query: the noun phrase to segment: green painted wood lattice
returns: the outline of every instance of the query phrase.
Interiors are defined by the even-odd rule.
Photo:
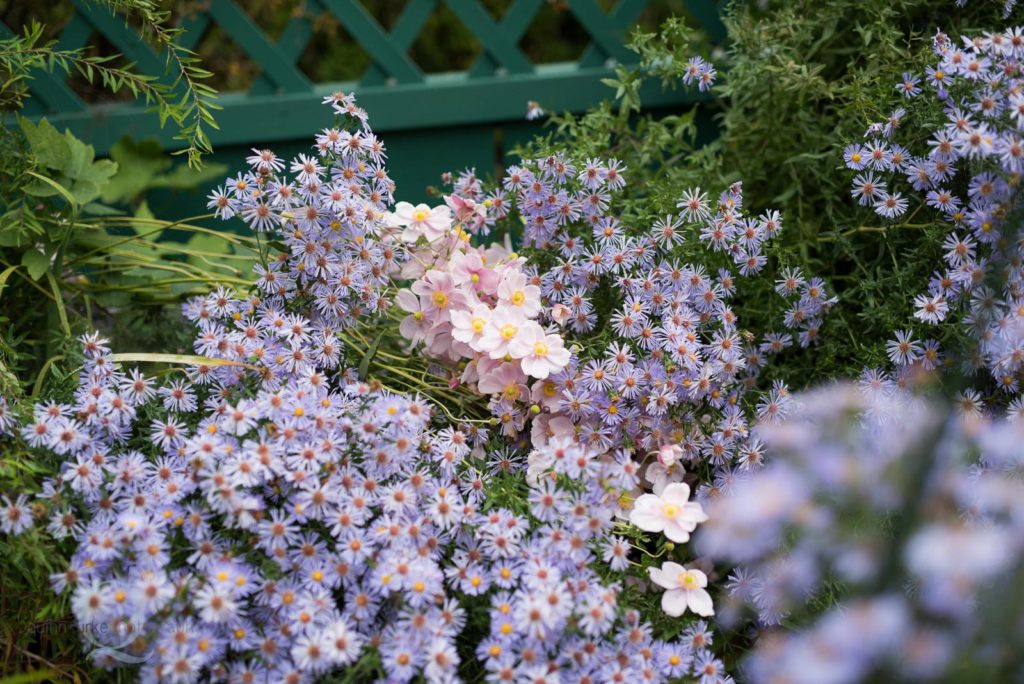
[[[306,15],[292,18],[276,42],[232,0],[209,0],[205,9],[184,21],[183,43],[192,49],[215,24],[261,69],[249,91],[222,94],[218,102],[225,108],[216,115],[220,130],[210,131],[213,144],[219,147],[306,139],[324,123],[323,96],[339,90],[355,92],[376,130],[410,132],[522,121],[528,100],[535,100],[552,110],[582,111],[610,95],[600,80],[613,73],[616,63],[630,64],[636,57],[623,46],[627,32],[648,4],[648,0],[621,0],[607,12],[594,0],[563,0],[563,4],[587,34],[590,43],[576,62],[534,65],[518,45],[547,0],[514,0],[498,20],[477,0],[409,0],[389,31],[380,25],[359,0],[305,0],[308,10],[330,13],[373,61],[356,82],[313,83],[296,64],[313,35],[314,25]],[[34,96],[31,114],[47,116],[57,127],[65,127],[104,153],[125,133],[137,138],[154,137],[171,150],[175,145],[171,128],[160,129],[157,118],[136,103],[87,104],[59,77],[39,72],[30,85]],[[431,15],[443,4],[480,41],[483,51],[466,71],[427,75],[409,56],[409,50]],[[87,0],[70,0],[76,10],[63,29],[57,45],[64,49],[81,48],[95,31],[147,73],[163,73],[164,61],[126,25],[123,18]],[[715,0],[685,0],[687,8],[713,42],[724,40],[724,29]],[[642,93],[645,105],[655,107],[683,104],[701,97],[692,91],[652,87]]]

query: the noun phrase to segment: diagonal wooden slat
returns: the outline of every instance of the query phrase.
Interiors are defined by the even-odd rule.
[[[191,16],[184,17],[180,25],[183,31],[178,43],[189,50],[195,51],[207,30],[213,23],[208,13],[204,11]]]
[[[533,66],[516,44],[494,21],[486,10],[475,0],[445,0],[446,4],[450,7],[459,19],[475,36],[481,43],[486,51],[499,65],[510,73],[528,73],[533,70]]]
[[[389,37],[390,42],[394,44],[395,48],[403,53],[407,53],[429,17],[437,7],[438,0],[410,0],[392,27]],[[388,74],[374,63],[366,71],[359,80],[361,85],[370,86],[384,84],[387,80]]]
[[[81,112],[86,110],[86,105],[67,85],[62,78],[42,69],[32,71],[27,84],[31,93],[37,96],[46,105],[41,108],[44,112]],[[4,24],[0,22],[0,38],[9,39],[16,35]]]
[[[404,52],[399,50],[388,40],[389,36],[357,0],[319,0],[343,25],[364,50],[373,58],[377,65],[390,74],[399,83],[418,83],[423,81],[423,74]]]
[[[62,29],[55,46],[59,50],[65,50],[70,51],[79,50],[85,47],[87,42],[93,31],[93,27],[76,11]]]
[[[281,92],[309,92],[314,87],[307,77],[289,60],[276,47],[256,24],[231,0],[212,0],[209,12],[210,16],[218,22],[225,32],[229,36],[260,66],[263,74],[267,76]]]
[[[727,29],[721,18],[725,2],[716,3],[710,0],[684,0],[684,4],[702,29],[713,43],[719,43],[725,40],[727,36]]]
[[[517,0],[506,12],[500,23],[500,30],[513,42],[517,44],[525,33],[541,6],[543,0]],[[493,74],[499,65],[491,55],[485,51],[469,69],[469,76],[476,77]]]
[[[610,58],[627,63],[632,60],[632,53],[622,45],[622,34],[625,26],[618,26],[591,0],[565,0],[570,10],[587,31],[595,45]]]
[[[617,27],[621,27],[620,43],[625,36],[626,29],[635,23],[648,3],[648,0],[621,0],[610,14],[610,21]],[[607,59],[607,56],[600,47],[592,44],[585,50],[578,63],[582,68],[601,67]],[[631,59],[636,59],[634,54]]]
[[[165,69],[165,61],[154,52],[147,43],[141,40],[135,31],[126,26],[125,19],[104,5],[88,2],[88,0],[72,0],[77,12],[90,24],[115,46],[119,53],[138,66],[139,71],[151,74],[163,73]]]
[[[292,18],[286,26],[276,44],[277,50],[289,61],[294,64],[299,58],[311,39],[313,31],[313,23],[305,13]],[[249,91],[249,95],[260,95],[272,93],[276,90],[272,80],[261,74],[257,79]],[[318,11],[323,9],[318,0],[309,0],[309,11]]]

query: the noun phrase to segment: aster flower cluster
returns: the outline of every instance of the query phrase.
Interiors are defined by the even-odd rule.
[[[618,606],[619,585],[602,580],[591,567],[597,554],[621,544],[608,535],[618,502],[615,486],[632,486],[629,471],[614,461],[590,466],[593,476],[572,487],[545,486],[531,494],[529,515],[486,506],[486,491],[471,436],[453,428],[432,430],[428,405],[421,399],[372,390],[364,384],[309,377],[276,389],[199,385],[198,393],[176,381],[160,387],[140,373],[124,373],[112,361],[104,340],[88,337],[80,390],[73,404],[42,404],[24,437],[68,457],[61,472],[39,497],[50,508],[50,531],[77,543],[68,569],[52,578],[57,591],[69,590],[75,615],[100,664],[140,663],[141,681],[191,681],[249,677],[256,682],[306,682],[316,675],[355,662],[369,645],[378,650],[387,681],[407,681],[420,673],[430,681],[454,681],[460,659],[455,642],[469,618],[463,602],[478,596],[491,624],[475,652],[492,681],[553,681],[554,673],[584,679],[600,673],[662,681],[699,667],[721,673],[721,663],[703,649],[654,640],[636,613]],[[4,531],[20,533],[32,518],[23,499],[4,508]],[[139,433],[150,435],[152,449],[137,449]]]
[[[555,324],[523,259],[500,247],[470,248],[467,236],[486,232],[501,203],[481,198],[478,184],[464,175],[443,208],[390,203],[381,149],[351,98],[330,98],[335,109],[358,122],[356,133],[327,128],[317,140],[319,162],[300,156],[295,203],[289,205],[278,159],[258,152],[250,171],[212,199],[222,216],[271,214],[253,229],[272,233],[288,247],[272,265],[259,265],[250,295],[221,288],[187,303],[184,314],[198,327],[194,349],[204,360],[162,382],[119,366],[104,338],[85,336],[79,388],[71,402],[38,404],[20,434],[30,448],[50,450],[65,461],[32,505],[24,494],[1,501],[0,531],[20,535],[44,509],[48,532],[71,548],[69,567],[51,578],[56,591],[65,593],[95,663],[108,668],[137,665],[141,682],[186,682],[212,680],[297,683],[346,667],[361,667],[381,681],[456,681],[466,676],[497,682],[605,681],[691,679],[707,684],[731,681],[713,652],[706,622],[686,621],[682,639],[658,639],[640,613],[628,605],[630,582],[650,576],[666,588],[665,612],[710,615],[714,609],[701,571],[663,566],[661,576],[636,565],[627,517],[630,494],[639,491],[640,466],[609,425],[561,413],[556,375],[568,380],[569,351],[540,322]],[[482,396],[497,382],[493,403],[514,400],[510,385],[543,406],[529,433],[529,474],[504,436],[437,420],[429,397],[397,394],[356,378],[341,333],[386,308],[402,277],[414,280],[393,298],[409,313],[400,328],[440,359],[462,360]],[[679,482],[661,492],[667,504],[648,512],[666,519],[665,534],[679,542],[705,518]],[[338,207],[327,197],[342,187]],[[478,336],[475,318],[487,319]]]
[[[793,339],[788,335],[770,335],[760,348],[746,343],[729,302],[737,287],[728,267],[710,275],[702,263],[682,263],[679,258],[688,231],[696,233],[701,254],[718,253],[747,277],[763,270],[767,259],[763,247],[781,231],[781,218],[773,211],[759,217],[744,217],[741,185],[735,184],[720,195],[715,206],[699,188],[684,193],[678,215],[669,215],[641,233],[625,228],[612,213],[614,194],[626,185],[625,170],[616,160],[575,160],[553,156],[510,168],[503,183],[523,221],[525,251],[540,269],[529,280],[540,291],[544,315],[561,327],[567,341],[579,340],[567,368],[548,377],[539,398],[543,412],[533,429],[546,430],[554,420],[570,420],[585,441],[605,448],[627,446],[647,462],[644,480],[657,491],[682,478],[685,464],[709,463],[727,479],[731,468],[760,459],[758,443],[748,441],[748,420],[741,403],[748,390],[754,387],[766,355],[783,350]],[[820,279],[805,280],[797,271],[789,271],[780,292],[797,300],[785,320],[799,329],[802,344],[815,342],[820,319],[832,304]],[[772,420],[785,410],[786,388],[781,384],[757,407],[762,415]],[[664,448],[678,448],[668,460],[652,456]],[[701,498],[712,489],[707,482],[698,491]]]
[[[763,469],[740,476],[731,490],[710,504],[709,518],[696,537],[697,548],[717,560],[740,566],[729,579],[729,595],[718,608],[722,619],[738,619],[743,606],[753,606],[764,629],[743,673],[751,680],[832,683],[867,681],[885,671],[884,681],[922,681],[943,677],[954,666],[964,668],[978,656],[997,669],[1012,661],[1012,654],[996,645],[1020,623],[1015,609],[1000,610],[1002,588],[1020,583],[1024,547],[1020,441],[1024,435],[1024,423],[983,419],[971,422],[939,410],[905,392],[897,397],[839,385],[796,398],[801,410],[778,424],[757,428],[771,459]],[[814,612],[815,599],[841,586],[838,604]],[[784,631],[775,627],[784,619],[807,627]]]
[[[1024,164],[1024,97],[1019,62],[1024,53],[1024,29],[1012,28],[956,43],[941,32],[932,40],[938,63],[926,70],[925,85],[943,105],[945,122],[937,130],[905,125],[906,109],[898,108],[887,122],[870,126],[866,143],[852,144],[843,152],[847,167],[858,172],[853,184],[853,197],[886,218],[898,219],[909,210],[909,196],[918,195],[922,205],[937,211],[951,227],[942,245],[944,264],[913,302],[915,319],[931,327],[951,318],[959,319],[977,346],[965,370],[987,370],[992,386],[1009,399],[1018,398],[1024,371],[1024,339],[1019,332],[1024,324],[1024,244],[1021,240],[1017,187]],[[914,365],[932,369],[942,361],[938,342],[907,330],[899,331],[887,350],[897,372],[897,383]],[[908,73],[896,89],[912,100],[921,96],[920,78]],[[897,140],[924,137],[919,153],[900,144]],[[909,187],[901,193],[897,184]]]
[[[330,331],[353,326],[362,315],[382,311],[390,302],[385,293],[391,271],[403,260],[403,254],[387,241],[380,241],[386,209],[392,204],[394,187],[384,165],[386,149],[369,127],[366,112],[356,105],[352,96],[339,93],[325,98],[337,115],[337,126],[323,129],[316,137],[313,155],[300,154],[288,165],[293,177],[284,175],[285,163],[271,151],[254,149],[247,161],[252,170],[236,176],[209,196],[209,206],[221,220],[239,216],[255,231],[282,242],[289,251],[274,262],[257,267],[257,287],[270,306],[289,300],[310,298],[314,304],[316,324],[322,337],[330,337]]]
[[[689,86],[696,83],[700,92],[706,92],[710,90],[713,85],[717,75],[713,64],[699,56],[693,56],[688,61],[685,68],[682,79],[685,85]]]

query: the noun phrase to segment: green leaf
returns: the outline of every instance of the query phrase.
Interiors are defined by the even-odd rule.
[[[86,204],[98,198],[100,194],[99,186],[95,182],[87,180],[78,180],[73,183],[70,191],[78,205]]]
[[[85,178],[87,171],[92,164],[95,156],[94,148],[78,139],[68,130],[65,130],[64,137],[66,143],[70,154],[68,161],[64,168],[60,169],[69,177],[73,179]]]
[[[117,163],[117,172],[102,189],[101,198],[106,203],[120,203],[129,202],[145,190],[156,175],[170,166],[171,162],[163,152],[158,142],[152,139],[136,141],[125,135],[110,150],[111,159]]]
[[[195,355],[168,354],[162,353],[119,353],[111,355],[111,360],[118,363],[131,362],[141,362],[164,363],[191,365],[222,366],[237,366],[256,369],[254,365],[223,359],[218,359]]]
[[[358,369],[358,376],[362,379],[366,379],[370,363],[375,356],[385,334],[383,334],[378,335],[361,359]]]
[[[73,157],[67,141],[44,117],[38,124],[19,116],[19,124],[28,142],[33,155],[39,164],[48,168],[64,172]]]
[[[58,282],[51,271],[47,269],[45,273],[51,287],[55,302],[61,326],[67,337],[71,337],[71,330],[59,283]]]
[[[55,355],[46,361],[46,362],[39,372],[31,394],[32,397],[39,397],[46,377],[54,364],[64,359],[64,355]]]
[[[52,179],[32,171],[28,171],[27,175],[34,177],[43,184],[34,184],[25,188],[25,192],[37,196],[52,196],[55,194],[59,194],[74,207],[77,208],[78,203],[75,197],[63,186]]]
[[[23,252],[21,262],[26,268],[30,277],[34,280],[38,280],[41,276],[49,270],[50,264],[50,260],[48,256],[42,253],[38,249],[30,248]]]
[[[200,170],[191,169],[185,164],[178,164],[170,171],[154,178],[149,187],[153,188],[162,187],[185,190],[192,189],[213,180],[222,179],[228,168],[225,164],[212,164],[207,164]]]
[[[136,234],[150,233],[147,237],[147,239],[154,242],[158,241],[163,232],[152,233],[154,226],[146,221],[132,222],[132,227]],[[155,219],[155,216],[149,207],[147,201],[143,200],[133,215],[140,219]]]
[[[17,265],[13,265],[4,270],[0,275],[0,295],[6,286],[6,283],[9,278],[18,267]]]
[[[30,684],[36,682],[55,681],[57,677],[57,673],[51,670],[40,670],[12,675],[0,679],[0,684]]]
[[[123,215],[124,212],[108,205],[96,202],[91,202],[81,208],[83,212],[94,216],[108,216]]]

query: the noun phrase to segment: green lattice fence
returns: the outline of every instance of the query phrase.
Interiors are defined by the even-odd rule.
[[[234,0],[207,0],[201,10],[184,19],[186,47],[196,47],[210,28],[216,25],[260,70],[248,91],[223,93],[217,118],[221,129],[210,133],[221,158],[237,160],[236,145],[272,145],[281,153],[307,148],[311,134],[326,123],[321,97],[337,90],[355,91],[361,104],[370,112],[373,129],[385,133],[396,178],[405,194],[419,195],[427,183],[436,181],[438,170],[474,166],[489,173],[509,143],[527,134],[522,123],[527,101],[534,100],[553,110],[581,111],[610,95],[600,80],[612,74],[617,63],[630,64],[636,56],[623,47],[626,33],[649,4],[649,0],[620,0],[609,10],[594,0],[558,0],[582,28],[591,42],[576,61],[551,64],[534,64],[519,45],[548,0],[513,0],[498,19],[478,0],[409,0],[390,28],[384,28],[359,0],[304,0],[306,10],[330,14],[372,60],[357,81],[315,84],[296,64],[316,30],[308,12],[293,17],[275,41]],[[39,73],[32,84],[34,115],[46,117],[94,145],[100,155],[122,136],[153,137],[173,149],[173,130],[160,128],[156,118],[134,103],[87,104],[61,78]],[[96,33],[150,74],[163,72],[164,60],[125,26],[124,19],[85,0],[69,0],[75,11],[60,33],[59,48],[83,48]],[[444,7],[481,43],[482,51],[468,70],[446,73],[424,73],[408,53],[430,16]],[[686,10],[714,42],[725,35],[716,1],[684,0]],[[697,97],[694,92],[681,89],[666,91],[653,87],[642,94],[646,107],[677,107]]]

